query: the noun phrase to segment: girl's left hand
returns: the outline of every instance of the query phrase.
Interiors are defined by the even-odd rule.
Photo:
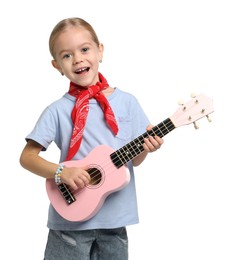
[[[149,137],[144,139],[144,142],[143,147],[145,151],[149,152],[153,152],[160,148],[161,146],[164,142],[164,140],[158,136],[149,136]],[[149,125],[146,130],[148,131],[149,130],[154,127],[151,125]]]

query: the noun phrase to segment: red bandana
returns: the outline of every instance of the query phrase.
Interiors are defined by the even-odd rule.
[[[103,77],[101,73],[99,73],[99,80],[96,84],[91,86],[86,89],[70,81],[70,87],[68,93],[71,95],[76,97],[76,102],[71,114],[71,117],[74,124],[73,130],[71,138],[69,150],[67,155],[66,160],[71,160],[77,152],[80,146],[87,117],[89,108],[89,98],[95,98],[98,102],[103,110],[105,119],[115,136],[118,132],[118,127],[115,118],[114,114],[106,97],[101,91],[109,87],[107,80]]]

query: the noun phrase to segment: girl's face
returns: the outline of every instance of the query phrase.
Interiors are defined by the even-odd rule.
[[[86,87],[97,83],[99,79],[98,74],[99,63],[103,56],[103,45],[101,44],[98,46],[92,39],[91,35],[86,29],[78,27],[69,27],[67,30],[60,33],[55,42],[54,50],[56,59],[52,61],[52,65],[61,73],[65,75],[69,80],[77,84]]]

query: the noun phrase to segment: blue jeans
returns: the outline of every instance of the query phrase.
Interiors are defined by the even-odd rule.
[[[120,228],[112,229],[97,229],[93,230],[73,231],[65,231],[49,230],[47,245],[46,246],[44,260],[128,260],[128,241],[127,232],[125,226]]]

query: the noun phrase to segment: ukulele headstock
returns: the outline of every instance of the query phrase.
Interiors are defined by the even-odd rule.
[[[176,127],[178,127],[189,124],[193,123],[196,130],[197,128],[198,130],[198,124],[197,126],[196,121],[204,117],[207,117],[208,121],[211,122],[211,120],[209,116],[213,111],[214,113],[213,104],[213,100],[205,95],[204,94],[200,94],[198,95],[193,95],[192,99],[186,103],[184,104],[180,102],[180,106],[177,110],[170,118]]]

